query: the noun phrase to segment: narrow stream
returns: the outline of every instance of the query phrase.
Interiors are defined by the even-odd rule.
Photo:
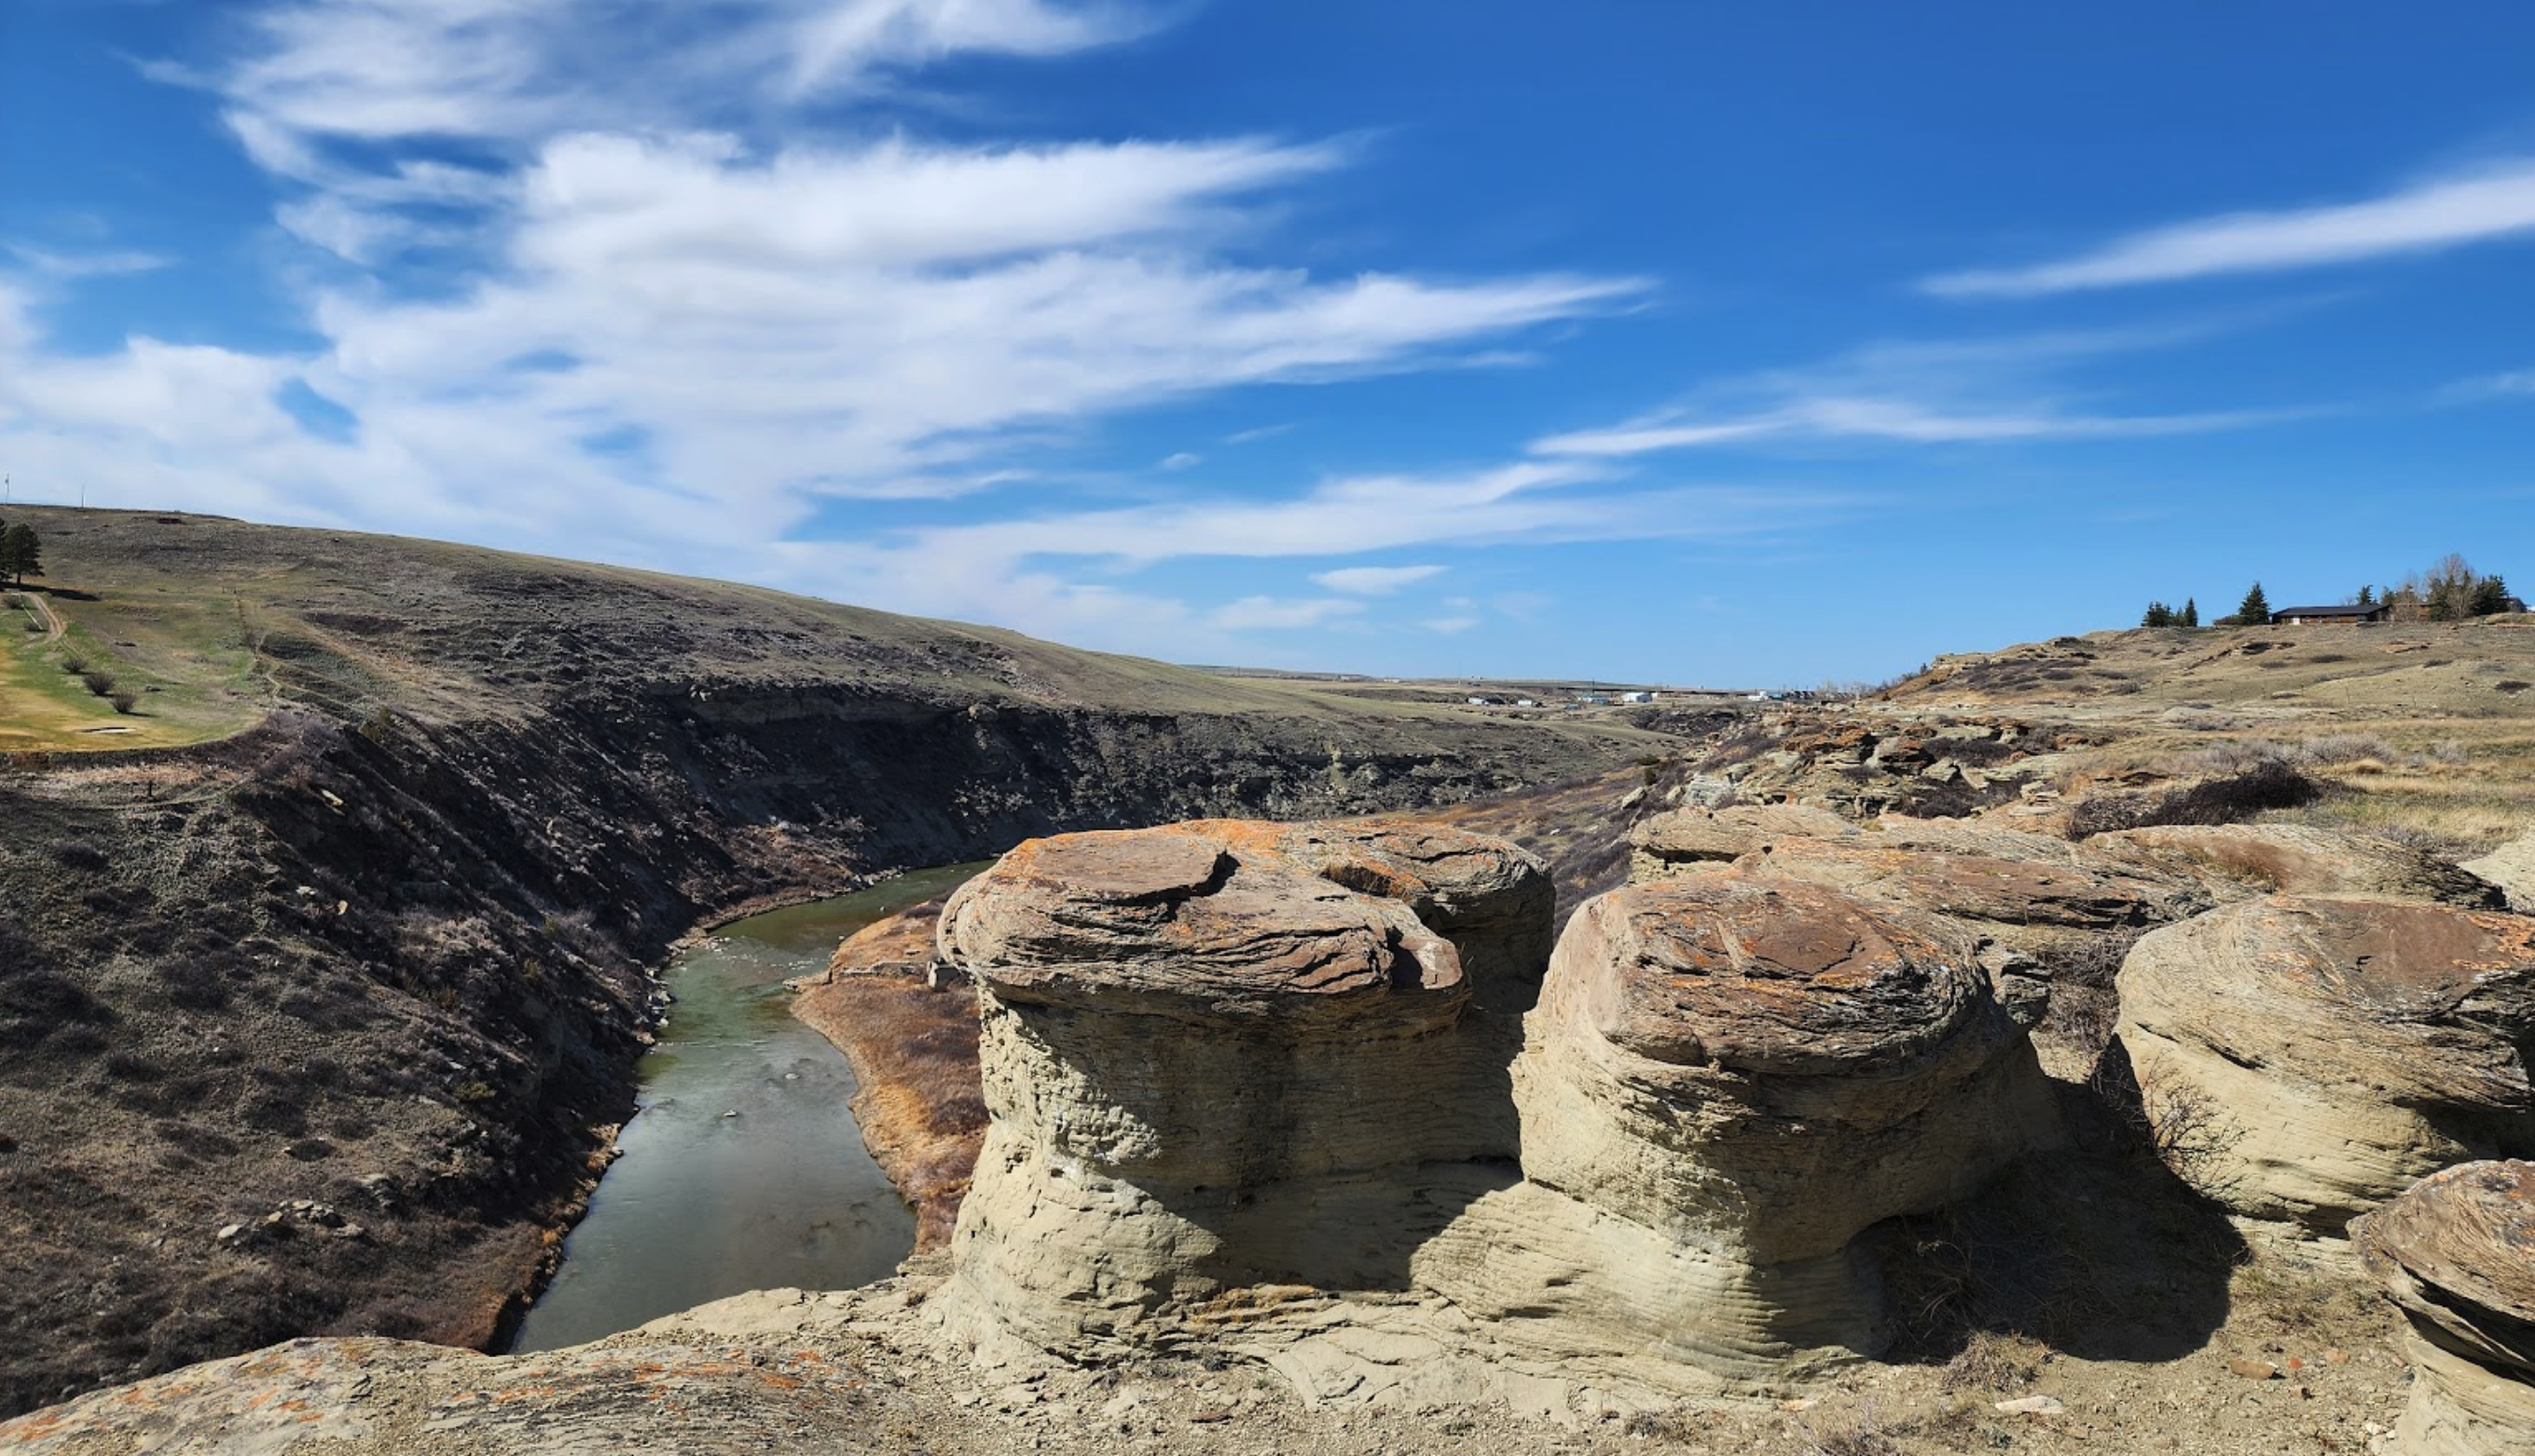
[[[866,1152],[846,1103],[856,1086],[845,1061],[824,1037],[789,1015],[782,980],[824,967],[841,938],[899,909],[945,893],[985,867],[978,863],[912,872],[858,892],[733,922],[673,960],[664,977],[675,1001],[657,1044],[640,1063],[639,1111],[617,1139],[621,1155],[601,1179],[587,1215],[567,1239],[558,1275],[522,1322],[513,1353],[545,1351],[589,1341],[711,1300],[765,1287],[846,1288],[889,1275],[913,1245],[913,1219]]]

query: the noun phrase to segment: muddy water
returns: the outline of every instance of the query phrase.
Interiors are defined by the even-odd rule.
[[[985,866],[965,865],[911,873],[856,893],[733,922],[675,959],[664,976],[675,1001],[658,1043],[640,1064],[639,1111],[617,1140],[621,1155],[595,1189],[587,1215],[568,1238],[558,1275],[522,1323],[514,1352],[549,1350],[592,1340],[711,1300],[764,1287],[845,1288],[888,1275],[912,1247],[913,1219],[866,1153],[846,1103],[856,1086],[844,1060],[824,1038],[789,1015],[781,981],[823,967],[841,938],[895,911],[944,893]]]

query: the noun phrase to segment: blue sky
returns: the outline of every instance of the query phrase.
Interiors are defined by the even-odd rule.
[[[0,7],[0,462],[18,496],[391,531],[739,579],[1171,659],[1410,674],[1551,674],[1740,686],[1883,679],[1934,654],[2133,622],[2151,597],[2222,613],[2258,577],[2275,603],[2338,600],[2452,552],[2535,581],[2535,12],[2509,4],[1773,5],[952,0],[9,0]]]

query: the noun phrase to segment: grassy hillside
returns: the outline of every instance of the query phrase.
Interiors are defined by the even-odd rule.
[[[1138,658],[1080,651],[994,628],[905,617],[761,588],[410,539],[266,526],[203,516],[21,508],[14,515],[41,531],[49,572],[31,583],[22,622],[56,612],[66,633],[15,632],[8,665],[11,706],[0,749],[91,750],[197,742],[245,728],[280,699],[358,716],[385,708],[437,720],[512,716],[573,697],[672,684],[733,688],[863,687],[937,698],[1154,713],[1255,714],[1353,725],[1377,718],[1485,739],[1503,726],[1442,704],[1350,694],[1342,684],[1304,678],[1233,677]],[[1612,719],[1545,723],[1534,731],[1603,751],[1649,738]],[[60,668],[65,657],[110,672],[142,697],[134,714],[120,714]]]
[[[1916,712],[2009,710],[2100,730],[2111,744],[2071,769],[2071,790],[2184,772],[2211,757],[2275,747],[2330,769],[2339,791],[2304,813],[2320,819],[2426,835],[2452,851],[2479,851],[2535,826],[2535,618],[2520,613],[2459,622],[2096,633],[1982,653],[1946,656],[1885,696],[1887,706]]]

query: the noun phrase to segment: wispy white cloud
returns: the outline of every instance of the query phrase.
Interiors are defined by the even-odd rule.
[[[1203,634],[1224,630],[1223,622],[1165,597],[1136,593],[1111,584],[1123,574],[1189,559],[1266,560],[1359,555],[1380,551],[1455,549],[1650,538],[1729,539],[1819,524],[1857,511],[1859,503],[1838,493],[1733,486],[1644,487],[1593,465],[1572,461],[1521,461],[1463,473],[1339,477],[1297,493],[1258,500],[1199,499],[920,527],[851,540],[786,543],[788,558],[831,592],[921,613],[1016,622],[1080,644],[1146,652],[1171,641],[1184,653],[1217,652]],[[1514,591],[1488,604],[1511,615],[1536,609],[1542,599]],[[1253,605],[1231,620],[1262,620],[1268,607]],[[1448,617],[1479,615],[1454,601]],[[1106,577],[1085,587],[1070,577]]]
[[[1171,472],[1183,471],[1194,467],[1204,462],[1204,456],[1190,452],[1177,452],[1163,457],[1158,463],[1158,468]]]
[[[1940,341],[1902,340],[1873,343],[1818,365],[1718,382],[1698,391],[1695,403],[1654,410],[1609,427],[1556,433],[1530,445],[1535,455],[1611,459],[1669,451],[1786,442],[1848,440],[1912,446],[2143,438],[2238,429],[2290,417],[2288,410],[2112,413],[2076,406],[2061,377],[2072,366],[2107,354],[2162,347],[2202,336],[2202,327],[2175,326]]]
[[[1321,627],[1335,619],[1362,613],[1364,603],[1340,598],[1286,599],[1255,595],[1240,598],[1209,613],[1205,624],[1219,631],[1238,633],[1267,629],[1289,630]]]
[[[1924,290],[1947,297],[2025,296],[2181,280],[2213,275],[2300,269],[2383,257],[2422,253],[2535,232],[2535,158],[2499,161],[2462,174],[2431,178],[2365,201],[2278,211],[2248,211],[2183,222],[2136,232],[2069,258],[2033,265],[1957,271],[1922,279]]]
[[[0,250],[15,258],[23,269],[38,277],[63,280],[132,274],[159,270],[171,266],[175,260],[162,254],[127,249],[106,249],[80,251],[49,249],[23,243],[0,243]]]
[[[1311,580],[1330,590],[1361,595],[1381,595],[1394,592],[1412,584],[1435,577],[1448,570],[1443,565],[1427,564],[1396,567],[1363,567],[1339,569],[1313,575]]]
[[[2456,382],[2441,392],[2441,399],[2452,403],[2478,402],[2501,398],[2535,396],[2535,368],[2488,375]]]

